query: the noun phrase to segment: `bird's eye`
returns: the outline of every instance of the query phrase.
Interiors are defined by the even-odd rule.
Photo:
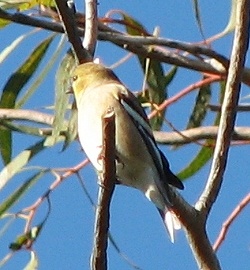
[[[76,75],[72,77],[72,80],[75,81],[77,80],[78,76]]]

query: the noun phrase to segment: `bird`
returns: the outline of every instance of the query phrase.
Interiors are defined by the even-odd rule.
[[[146,114],[136,97],[119,79],[112,70],[99,63],[88,62],[79,65],[75,68],[72,74],[72,89],[75,97],[78,114],[78,135],[80,143],[89,160],[98,172],[101,173],[103,168],[100,159],[102,148],[103,137],[102,130],[102,118],[111,107],[115,114],[115,136],[116,176],[118,183],[135,188],[143,192],[148,199],[154,203],[160,214],[170,236],[170,240],[174,243],[174,231],[179,228],[179,221],[171,210],[173,205],[170,198],[170,185],[181,190],[185,187],[180,180],[170,169],[169,162],[157,145]]]

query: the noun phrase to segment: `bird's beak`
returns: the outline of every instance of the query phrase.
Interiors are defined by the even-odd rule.
[[[68,94],[73,94],[73,88],[71,87],[69,87],[66,91],[65,93]]]

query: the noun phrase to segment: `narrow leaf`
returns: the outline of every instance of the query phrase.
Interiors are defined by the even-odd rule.
[[[178,172],[178,177],[183,180],[188,178],[195,174],[196,173],[209,161],[213,154],[214,149],[213,147],[209,147],[203,146],[200,150],[194,159],[179,173]],[[220,100],[222,104],[222,102],[224,97],[225,87],[225,81],[220,83]],[[215,119],[214,124],[216,127],[219,123],[221,114],[222,113],[218,112]],[[214,144],[214,140],[209,139],[205,141],[206,146],[207,145],[212,145]]]
[[[72,51],[70,49],[63,59],[56,74],[56,78],[55,105],[55,119],[54,117],[52,136],[54,140],[53,144],[57,142],[58,139],[61,139],[61,131],[65,131],[67,127],[65,125],[65,116],[67,109],[69,105],[69,96],[66,92],[70,87],[71,80],[70,82],[70,75],[73,69],[75,68],[76,64],[76,60]]]
[[[208,161],[212,156],[213,152],[214,149],[209,147],[202,147],[201,149],[195,157],[188,165],[187,167],[177,174],[178,177],[183,180],[188,178],[192,176],[202,168]],[[208,143],[209,143],[208,139],[207,142]]]
[[[43,81],[59,56],[62,50],[62,46],[60,47],[58,46],[55,51],[55,52],[46,64],[44,68],[40,71],[35,80],[32,84],[26,91],[22,97],[21,99],[16,102],[15,108],[21,108],[29,99],[35,92]],[[54,38],[56,35],[53,34],[50,38]],[[60,44],[61,46],[61,43]]]
[[[14,40],[11,44],[6,47],[5,48],[0,54],[0,64],[4,64],[3,63],[8,56],[18,47],[23,40],[35,32],[34,30],[30,32],[20,36]]]
[[[11,159],[12,147],[12,136],[10,130],[9,130],[5,128],[0,124],[0,134],[1,138],[0,143],[0,149],[3,162],[5,165],[9,163]]]
[[[199,4],[198,0],[193,0],[193,2],[195,14],[196,21],[198,25],[199,29],[200,32],[202,37],[205,41],[205,38],[206,40],[203,27],[201,17],[200,11]]]
[[[53,39],[54,38],[50,37],[38,45],[36,48],[25,61],[17,71],[12,74],[3,89],[3,90],[0,102],[0,108],[14,108],[17,97],[23,87],[30,79],[34,73],[37,69],[47,50]],[[12,153],[12,138],[11,131],[9,131],[0,127],[0,151],[5,165],[10,162]]]
[[[200,88],[197,96],[196,101],[194,106],[193,111],[189,119],[189,121],[187,125],[187,129],[192,128],[198,127],[202,125],[202,123],[206,116],[208,108],[208,105],[210,101],[211,97],[211,89],[210,85],[205,85]]]
[[[158,61],[153,59],[149,59],[142,57],[138,57],[141,66],[146,78],[147,86],[148,84],[148,89],[138,96],[143,100],[143,102],[148,104],[151,111],[156,109],[154,105],[158,105],[162,103],[167,97],[167,87],[174,77],[177,70],[175,67],[165,76],[164,71],[162,64]],[[133,35],[140,35],[151,36],[143,26],[143,25],[130,16],[126,14],[121,12],[124,20],[126,29],[128,34]],[[153,130],[160,130],[162,126],[164,119],[166,110],[162,110],[161,112],[151,119],[150,118],[150,123]],[[148,49],[153,51],[154,46],[149,46]]]
[[[15,102],[18,95],[22,89],[24,85],[28,82],[34,73],[37,69],[54,37],[51,37],[45,40],[36,47],[18,70],[12,74],[3,89],[3,91],[0,102],[0,107],[3,108],[12,108],[15,106]]]
[[[6,199],[2,202],[1,201],[0,210],[0,217],[11,207],[20,200],[20,199],[31,186],[36,183],[38,179],[42,177],[44,175],[45,171],[41,171],[37,173],[36,173],[27,180],[19,187]]]
[[[39,141],[39,142],[25,150],[15,157],[11,162],[6,165],[0,173],[0,190],[4,187],[13,176],[17,173],[29,162],[31,158],[44,149],[44,140]]]
[[[66,137],[64,145],[62,150],[64,151],[68,146],[70,143],[76,139],[78,133],[77,120],[77,111],[75,102],[74,102],[71,109],[70,114],[67,131],[66,131],[65,135]]]

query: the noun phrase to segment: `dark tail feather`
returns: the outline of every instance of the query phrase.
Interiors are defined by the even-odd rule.
[[[172,172],[170,169],[169,163],[168,161],[162,152],[160,150],[160,153],[164,169],[165,176],[166,178],[166,182],[171,185],[179,189],[183,190],[184,188],[184,186],[181,180],[174,174]]]

